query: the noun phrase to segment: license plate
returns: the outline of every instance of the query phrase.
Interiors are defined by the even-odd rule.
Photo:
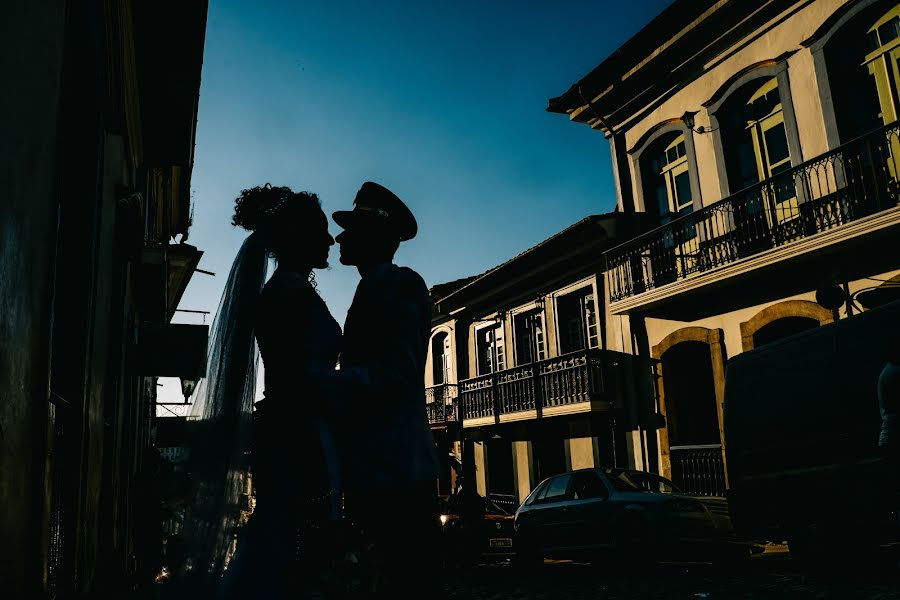
[[[490,548],[512,548],[512,538],[494,538],[490,540]]]

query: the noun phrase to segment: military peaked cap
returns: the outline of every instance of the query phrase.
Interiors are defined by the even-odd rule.
[[[417,233],[417,223],[415,217],[406,205],[392,192],[375,182],[366,181],[357,192],[354,202],[354,207],[352,211],[337,211],[333,213],[333,219],[341,228],[350,229],[361,227],[378,228],[386,228],[394,231],[399,237],[400,241],[406,241],[415,237]]]

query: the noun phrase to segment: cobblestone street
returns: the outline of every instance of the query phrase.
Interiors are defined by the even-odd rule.
[[[619,600],[643,598],[690,599],[760,598],[875,599],[900,598],[900,569],[889,573],[830,573],[826,575],[809,575],[800,570],[786,552],[755,556],[746,566],[725,571],[710,565],[662,565],[649,571],[616,575],[603,572],[602,568],[580,563],[547,561],[542,568],[529,572],[519,571],[507,563],[484,565],[471,574],[449,574],[447,587],[449,599],[501,600],[530,599],[602,599]]]

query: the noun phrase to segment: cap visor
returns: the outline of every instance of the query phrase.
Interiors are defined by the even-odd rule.
[[[356,217],[359,216],[351,211],[337,211],[332,214],[333,221],[339,226],[344,229],[350,228],[357,221]]]

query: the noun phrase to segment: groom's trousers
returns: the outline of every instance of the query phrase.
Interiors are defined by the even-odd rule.
[[[347,492],[345,504],[347,515],[362,528],[364,537],[375,545],[373,550],[379,574],[378,596],[388,598],[406,597],[441,598],[443,594],[442,565],[438,545],[440,541],[439,513],[434,482],[421,482],[388,489],[371,489],[356,493]]]

